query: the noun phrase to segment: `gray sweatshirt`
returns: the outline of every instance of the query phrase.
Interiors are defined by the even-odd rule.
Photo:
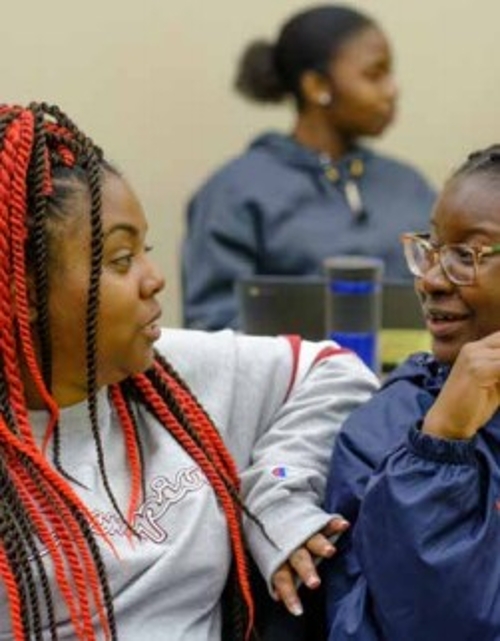
[[[369,397],[377,386],[377,379],[355,356],[326,341],[318,344],[276,338],[240,336],[228,331],[211,334],[182,330],[167,330],[156,345],[186,381],[215,422],[236,461],[241,474],[244,501],[252,513],[260,519],[276,545],[271,545],[251,521],[245,524],[249,549],[267,580],[296,547],[326,524],[331,516],[321,509],[327,468],[336,432],[350,411]],[[134,527],[142,539],[131,541],[106,496],[96,461],[95,447],[90,433],[86,402],[62,410],[60,419],[62,466],[82,484],[74,487],[93,513],[113,543],[117,556],[104,542],[100,542],[113,596],[120,641],[220,641],[220,599],[230,562],[230,549],[226,523],[212,490],[200,469],[150,414],[140,409],[139,420],[144,450],[147,493],[134,517]],[[126,510],[129,491],[129,475],[121,428],[104,388],[99,393],[99,420],[108,478],[120,505]],[[65,606],[60,598],[56,602],[59,639],[75,639]],[[0,585],[0,641],[12,640],[5,590]],[[46,412],[29,412],[36,436],[41,442],[46,426]]]

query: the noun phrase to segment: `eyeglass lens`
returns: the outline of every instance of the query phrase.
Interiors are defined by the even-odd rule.
[[[469,284],[473,282],[475,278],[475,260],[474,251],[469,247],[457,245],[445,246],[435,248],[420,239],[413,239],[406,246],[407,248],[406,255],[409,268],[413,274],[420,277],[424,275],[430,268],[434,266],[439,256],[441,266],[447,277],[453,282],[457,284]]]

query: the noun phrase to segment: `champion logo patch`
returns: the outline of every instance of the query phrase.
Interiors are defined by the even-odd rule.
[[[288,477],[287,468],[283,466],[278,466],[272,469],[272,475],[276,477],[277,478],[284,478]]]

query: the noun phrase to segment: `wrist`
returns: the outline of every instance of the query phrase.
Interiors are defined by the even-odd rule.
[[[448,440],[467,440],[472,438],[475,434],[475,430],[463,426],[457,427],[448,421],[445,423],[441,421],[435,420],[431,417],[426,417],[422,425],[421,431],[433,437]]]

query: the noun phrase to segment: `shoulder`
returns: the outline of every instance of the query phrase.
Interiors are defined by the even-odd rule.
[[[385,458],[405,441],[410,430],[421,418],[433,401],[434,395],[440,387],[440,382],[433,371],[435,362],[430,355],[421,353],[412,356],[386,379],[382,388],[378,391],[365,403],[355,409],[343,424],[336,441],[331,463],[326,503],[330,511],[341,511],[353,522],[356,518],[359,504],[365,492],[366,484],[371,475],[380,465]]]
[[[398,443],[401,436],[406,436],[410,427],[414,425],[428,409],[441,389],[448,370],[441,367],[429,353],[418,353],[411,356],[388,376],[379,391],[364,405],[355,410],[343,426],[341,433],[342,444],[350,449],[372,451],[381,457],[385,455],[390,444]]]
[[[275,143],[286,138],[277,133],[268,133],[255,138],[244,151],[228,160],[211,173],[205,180],[198,191],[199,194],[226,186],[233,185],[243,187],[249,187],[254,190],[259,188],[259,183],[248,186],[248,180],[260,177],[267,182],[271,180],[268,174],[286,170],[288,166],[279,152],[279,146]]]
[[[284,360],[287,364],[291,357],[291,351],[287,341],[281,338],[247,336],[229,329],[217,331],[206,331],[190,329],[163,329],[160,340],[155,344],[155,349],[165,357],[183,376],[196,379],[209,380],[214,377],[223,378],[236,370],[247,368],[249,378],[253,370],[257,370],[265,363]]]
[[[240,382],[247,387],[265,380],[277,382],[283,378],[290,392],[293,385],[303,380],[314,370],[318,370],[321,379],[335,380],[337,387],[359,384],[360,390],[372,392],[375,387],[375,377],[361,362],[358,358],[330,341],[309,342],[297,336],[251,336],[228,329],[213,332],[185,329],[164,329],[155,347],[186,379],[219,383],[224,379],[242,377]]]
[[[369,161],[373,169],[387,178],[391,180],[402,180],[424,187],[433,194],[437,191],[422,171],[408,161],[369,149],[367,152]]]

